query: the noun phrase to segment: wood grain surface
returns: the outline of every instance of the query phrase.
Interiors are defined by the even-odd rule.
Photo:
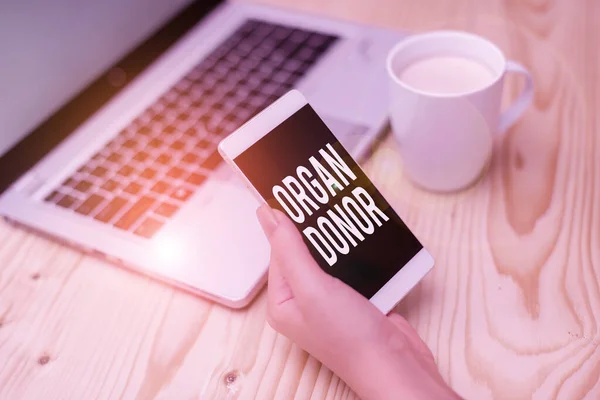
[[[533,73],[537,89],[534,104],[510,133],[496,141],[494,158],[488,175],[475,187],[455,195],[434,195],[415,188],[405,179],[393,137],[385,138],[365,166],[369,174],[406,221],[436,257],[437,267],[398,307],[432,349],[444,378],[459,393],[467,399],[600,399],[600,163],[600,2],[593,0],[486,0],[369,0],[269,0],[273,4],[386,27],[418,31],[446,28],[472,31],[494,40],[510,57],[526,65]],[[265,323],[265,292],[246,310],[233,311],[107,264],[0,222],[0,399],[353,399],[357,397],[337,377]],[[508,79],[505,102],[515,97],[521,82]]]

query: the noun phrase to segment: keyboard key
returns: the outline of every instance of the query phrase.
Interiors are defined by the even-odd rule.
[[[139,128],[137,132],[142,135],[147,136],[151,136],[153,133],[153,131],[147,126],[143,126]]]
[[[192,101],[191,106],[193,108],[198,110],[202,108],[202,107],[205,103],[203,100],[199,99]]]
[[[171,189],[171,185],[167,183],[162,181],[157,181],[151,189],[154,192],[160,194],[164,194]]]
[[[174,118],[175,114],[179,108],[179,103],[175,102],[173,102],[165,105],[165,111],[169,117]]]
[[[127,200],[121,197],[114,197],[94,218],[97,220],[104,223],[108,223],[114,218],[116,214],[128,204]]]
[[[143,188],[143,186],[135,182],[130,182],[127,186],[123,191],[132,195],[136,195],[140,193]]]
[[[177,102],[170,102],[166,104],[165,107],[167,110],[172,111],[176,110],[178,107],[179,106]]]
[[[149,168],[145,168],[140,175],[140,177],[150,180],[151,180],[157,175],[157,171],[155,169]]]
[[[129,230],[132,226],[136,222],[147,212],[154,203],[154,199],[148,196],[144,196],[136,203],[115,223],[115,227],[125,230]]]
[[[158,149],[162,147],[164,143],[163,141],[157,138],[153,138],[148,144],[149,147],[156,149]]]
[[[115,181],[111,179],[108,179],[101,187],[102,189],[109,192],[113,192],[117,190],[120,186],[120,184]]]
[[[263,63],[259,65],[258,70],[258,71],[263,78],[266,77],[270,77],[274,72],[274,65],[271,63]]]
[[[309,33],[298,29],[294,29],[290,37],[290,41],[296,43],[300,43],[307,39],[309,35]]]
[[[172,158],[170,155],[166,154],[161,154],[160,156],[156,158],[156,162],[163,165],[167,165],[171,162]]]
[[[184,131],[184,135],[192,137],[196,137],[196,136],[198,133],[196,128],[195,127],[191,127]]]
[[[309,36],[308,41],[308,45],[309,45],[314,48],[318,48],[327,43],[327,36],[320,34],[317,33],[313,33]]]
[[[135,170],[132,166],[126,165],[122,167],[116,172],[120,175],[125,177],[129,177],[133,175],[136,171]]]
[[[179,179],[183,177],[186,172],[186,171],[181,168],[177,167],[172,167],[166,175],[167,176],[174,179]]]
[[[70,208],[76,203],[77,199],[75,197],[68,195],[64,195],[56,204],[59,206],[65,208]]]
[[[195,146],[196,148],[201,149],[203,150],[208,148],[211,147],[212,144],[213,143],[203,138],[198,141]]]
[[[53,203],[57,203],[63,196],[60,192],[56,191],[54,191],[47,196],[46,195],[45,201],[48,202]]]
[[[289,28],[284,26],[276,26],[272,34],[276,39],[281,40],[285,38],[291,34],[292,30],[292,29]]]
[[[280,71],[273,75],[272,80],[274,82],[278,84],[284,83],[288,81],[292,75],[291,73],[284,71]],[[277,85],[273,85],[276,90],[280,86]]]
[[[218,151],[218,150],[215,149],[212,154],[211,154],[202,162],[201,166],[206,169],[213,170],[217,168],[223,160]]]
[[[282,64],[281,68],[286,71],[293,73],[300,70],[302,67],[304,63],[303,62],[293,58],[291,58],[286,61],[286,62]]]
[[[278,95],[271,95],[266,99],[265,103],[267,106],[271,104],[277,100],[278,100],[280,96]]]
[[[170,126],[167,126],[161,131],[165,134],[170,135],[176,132],[176,128],[172,125],[168,125]]]
[[[109,161],[116,164],[120,163],[122,160],[123,156],[117,153],[113,152],[107,159]]]
[[[103,197],[97,194],[93,194],[85,200],[75,211],[80,214],[85,215],[89,215],[104,201]]]
[[[162,227],[164,223],[152,218],[148,218],[138,226],[138,228],[134,232],[136,235],[144,237],[149,239]]]
[[[200,174],[193,172],[195,173],[190,174],[186,180],[186,182],[195,186],[199,186],[206,180],[206,176]]]
[[[179,187],[178,187],[172,192],[170,197],[175,200],[177,200],[183,202],[187,201],[191,196],[193,193],[193,191],[185,187],[181,186]]]
[[[164,117],[162,114],[156,114],[151,120],[150,122],[153,124],[157,124],[159,125],[163,123],[165,118]]]
[[[207,97],[208,97],[212,96],[215,92],[215,91],[212,87],[208,87],[204,89],[203,94]]]
[[[147,153],[143,151],[139,151],[133,158],[133,160],[142,163],[149,159],[150,155]]]
[[[162,216],[166,218],[171,218],[179,209],[179,207],[175,205],[168,203],[161,203],[157,208],[155,211],[155,214]]]
[[[312,49],[307,47],[300,50],[297,55],[298,58],[304,61],[312,59],[315,53]]]
[[[100,178],[104,177],[108,172],[109,171],[105,168],[101,166],[97,166],[91,173],[91,175],[96,176],[94,177]]]
[[[211,116],[208,114],[204,114],[198,118],[198,124],[205,127],[209,125],[211,121]]]
[[[67,178],[61,185],[61,186],[66,187],[74,188],[78,183],[77,181],[72,178]]]
[[[231,113],[225,116],[224,121],[230,124],[237,124],[242,122],[238,120],[240,119],[239,118],[235,113]]]
[[[77,171],[78,173],[87,175],[88,174],[89,174],[92,169],[89,165],[82,165]]]
[[[91,160],[98,162],[102,161],[104,157],[102,153],[101,152],[97,152],[94,156],[91,157]]]
[[[79,191],[83,193],[87,192],[93,185],[91,182],[84,180],[76,184],[74,188]]]
[[[257,113],[255,107],[251,106],[252,105],[247,105],[247,108],[239,108],[235,111],[237,116],[242,122],[248,120]]]
[[[179,151],[185,148],[186,144],[184,141],[178,140],[174,142],[173,142],[170,147],[174,150]]]
[[[222,127],[218,125],[216,126],[215,126],[211,129],[212,133],[213,133],[218,136],[222,136],[226,133]]]
[[[197,163],[200,159],[200,157],[193,153],[188,153],[180,160],[184,163],[189,164],[193,164]]]
[[[135,148],[137,146],[137,142],[135,140],[129,139],[127,140],[121,144],[121,146],[126,148],[131,149]]]

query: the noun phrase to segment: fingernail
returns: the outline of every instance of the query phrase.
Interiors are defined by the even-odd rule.
[[[257,212],[257,216],[260,224],[267,238],[270,238],[277,227],[278,223],[277,219],[273,211],[269,206],[265,204],[258,208]]]

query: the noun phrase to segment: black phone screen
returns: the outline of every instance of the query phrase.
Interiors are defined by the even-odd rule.
[[[311,253],[323,270],[340,279],[369,299],[422,249],[422,245],[411,232],[312,108],[307,104],[233,160],[269,205],[284,212],[294,221]]]

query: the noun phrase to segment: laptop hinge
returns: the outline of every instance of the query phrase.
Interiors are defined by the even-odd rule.
[[[34,172],[29,172],[19,179],[14,185],[14,189],[20,192],[24,193],[29,196],[33,196],[44,186],[45,182],[39,175]]]

